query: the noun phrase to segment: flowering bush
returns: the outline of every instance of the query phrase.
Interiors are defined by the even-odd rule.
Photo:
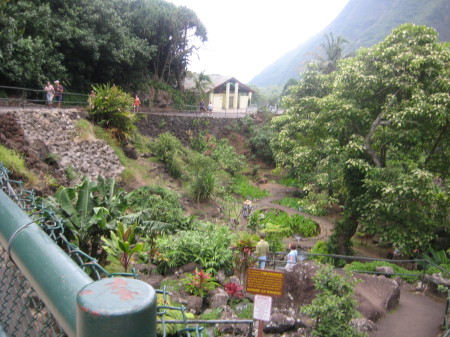
[[[204,297],[209,290],[213,290],[219,285],[216,281],[214,277],[200,269],[200,272],[196,267],[195,274],[186,274],[186,277],[181,281],[184,285],[187,292],[192,294],[196,296]]]
[[[246,232],[241,232],[240,237],[236,240],[234,248],[232,246],[233,254],[233,265],[236,272],[239,276],[242,283],[245,283],[245,278],[247,270],[252,267],[256,264],[257,260],[253,253],[255,250],[256,244],[258,240],[256,235],[256,237]]]
[[[234,298],[238,298],[239,299],[243,298],[244,294],[244,291],[242,286],[236,283],[230,282],[224,284],[225,290],[228,294]]]

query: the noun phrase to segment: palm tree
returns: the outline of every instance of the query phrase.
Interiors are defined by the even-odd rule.
[[[202,96],[205,92],[207,88],[208,85],[212,84],[212,81],[209,75],[206,75],[203,70],[195,78],[195,89],[199,96]]]
[[[337,62],[339,59],[343,58],[343,45],[349,42],[341,36],[339,36],[335,39],[332,33],[330,31],[329,35],[325,35],[326,42],[320,44],[320,48],[325,52],[325,56],[314,54],[316,58],[315,62],[317,65],[319,71],[325,74],[328,74],[336,70]]]

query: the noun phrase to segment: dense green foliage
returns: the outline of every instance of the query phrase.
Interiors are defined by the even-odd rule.
[[[46,80],[59,78],[66,86],[87,91],[92,83],[105,83],[112,82],[128,89],[136,89],[148,80],[155,79],[181,88],[190,56],[207,38],[206,29],[193,11],[183,6],[177,7],[171,3],[161,0],[113,0],[109,1],[95,0],[75,0],[71,1],[51,0],[40,3],[30,0],[9,0],[0,3],[0,83],[12,85],[42,87]]]
[[[200,264],[205,271],[215,274],[219,270],[231,271],[232,265],[232,253],[229,248],[231,244],[232,236],[230,230],[226,227],[208,223],[198,223],[190,230],[180,231],[173,235],[158,237],[157,242],[159,253],[156,258],[159,270],[163,272],[172,267],[179,267],[189,262],[196,262]]]
[[[130,108],[133,102],[133,98],[116,86],[110,86],[108,83],[103,85],[97,85],[93,87],[95,91],[95,97],[91,98],[90,106],[88,109],[89,115],[91,120],[102,127],[114,130],[118,139],[123,141],[127,138],[130,138],[130,133],[136,129],[135,124],[137,120],[136,115],[130,112]]]
[[[64,220],[64,224],[71,231],[64,233],[67,237],[74,240],[81,250],[94,257],[101,257],[101,264],[106,257],[106,254],[99,254],[101,243],[101,237],[109,235],[109,230],[116,228],[118,219],[123,215],[127,207],[127,204],[123,190],[119,189],[114,180],[106,180],[99,176],[98,182],[90,182],[88,178],[84,178],[82,184],[72,187],[60,187],[53,197],[49,197],[44,200],[47,206],[54,210],[57,215]]]
[[[312,332],[313,336],[322,337],[347,337],[368,336],[364,333],[360,333],[349,323],[352,319],[357,317],[358,313],[356,309],[357,303],[353,296],[353,289],[357,282],[352,279],[350,275],[343,276],[334,273],[331,266],[325,265],[320,268],[314,278],[315,286],[319,293],[310,305],[302,307],[301,311],[305,313],[315,320],[315,325]]]
[[[420,271],[409,270],[392,263],[382,261],[360,262],[356,261],[349,264],[345,265],[345,270],[353,272],[376,272],[376,268],[384,266],[393,268],[394,272],[400,274],[410,274],[408,275],[400,275],[401,278],[406,281],[412,283],[418,280],[423,273]],[[411,274],[415,274],[418,276],[411,276]]]
[[[184,223],[185,217],[179,200],[180,196],[178,193],[160,186],[144,186],[129,193],[126,197],[130,208],[135,212],[146,210],[146,221],[152,221],[150,220],[173,224],[179,226]]]
[[[437,232],[448,230],[448,215],[449,203],[447,182],[449,174],[450,148],[449,118],[450,106],[449,90],[450,62],[450,50],[438,41],[436,32],[431,28],[407,24],[397,28],[383,41],[371,48],[360,50],[355,57],[341,60],[335,73],[323,76],[312,68],[284,100],[288,108],[286,115],[273,119],[278,135],[272,144],[277,162],[288,169],[301,185],[312,184],[314,191],[323,191],[338,198],[344,206],[344,216],[337,226],[329,243],[332,252],[350,253],[350,240],[359,225],[366,233],[379,234],[382,241],[394,243],[406,255],[417,248],[426,252]]]
[[[266,233],[266,239],[269,243],[271,251],[276,252],[284,251],[288,248],[282,244],[282,239],[295,235],[303,237],[311,237],[317,235],[319,230],[317,225],[313,220],[307,219],[301,215],[297,214],[293,214],[292,216],[285,212],[277,210],[272,210],[267,212],[256,210],[250,216],[247,226],[253,230],[262,231]]]

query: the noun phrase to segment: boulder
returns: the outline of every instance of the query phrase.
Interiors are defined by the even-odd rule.
[[[199,314],[201,311],[203,303],[203,299],[201,297],[197,296],[188,296],[186,299],[186,307],[190,313]]]
[[[283,297],[273,298],[273,305],[272,303],[273,312],[280,312],[292,317],[295,315],[294,311],[300,306],[310,304],[317,294],[312,277],[316,274],[318,267],[314,261],[305,260],[295,265],[290,273],[284,273],[284,278]]]
[[[364,318],[357,318],[351,320],[350,324],[360,332],[368,332],[375,331],[378,329],[377,328],[376,324],[372,321],[368,319]]]
[[[154,274],[148,275],[140,274],[138,277],[138,279],[149,284],[150,285],[155,289],[159,289],[160,288],[160,284],[163,279],[164,278],[160,275]]]
[[[281,333],[287,331],[294,330],[296,325],[296,319],[290,316],[280,313],[274,313],[273,315],[272,313],[270,320],[264,328],[264,332],[267,333]]]
[[[400,296],[400,286],[395,280],[387,278],[383,276],[377,276],[365,274],[360,274],[354,273],[354,277],[360,281],[355,288],[355,295],[359,303],[358,310],[367,318],[373,321],[377,320],[383,316],[389,311],[395,308],[399,304]]]
[[[195,271],[196,269],[200,270],[201,268],[201,266],[199,264],[192,262],[189,263],[184,265],[180,267],[183,273],[191,273]]]
[[[394,269],[392,267],[384,266],[378,266],[380,267],[376,267],[375,271],[379,273],[386,275],[384,276],[389,276],[389,277],[393,275],[394,273]]]
[[[213,295],[212,296],[210,300],[210,307],[211,309],[215,309],[226,305],[228,301],[229,297],[229,295],[225,292],[220,292]]]

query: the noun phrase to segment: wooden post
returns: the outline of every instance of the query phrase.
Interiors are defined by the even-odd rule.
[[[264,321],[260,320],[259,321],[258,329],[258,333],[257,337],[263,337],[264,335],[263,331],[264,325]]]

